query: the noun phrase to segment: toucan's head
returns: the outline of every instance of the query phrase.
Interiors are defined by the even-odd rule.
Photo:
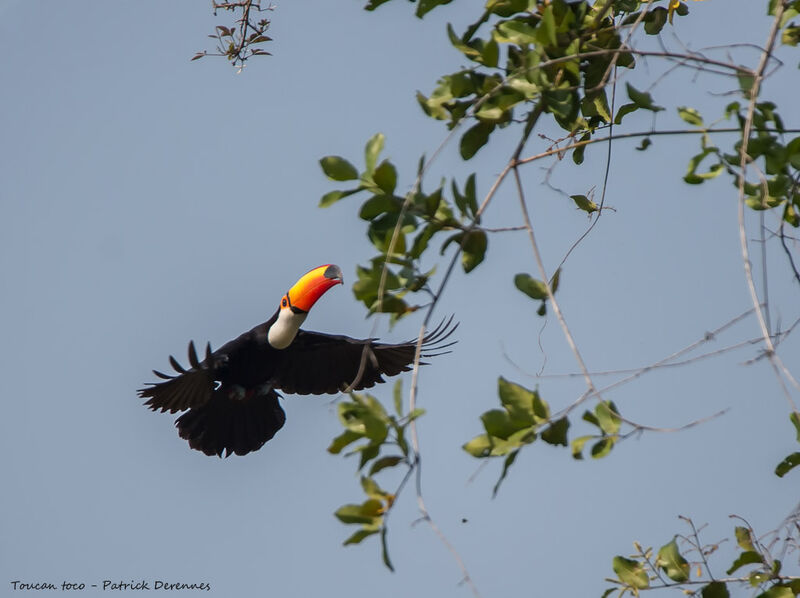
[[[277,318],[270,328],[268,334],[268,340],[270,345],[278,349],[283,349],[289,346],[314,303],[328,290],[337,284],[343,284],[342,270],[337,266],[330,263],[313,269],[300,278],[281,299]]]

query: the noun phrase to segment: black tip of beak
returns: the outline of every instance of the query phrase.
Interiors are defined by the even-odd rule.
[[[325,278],[337,280],[341,283],[343,283],[343,274],[341,270],[338,266],[334,265],[329,265],[323,274]]]

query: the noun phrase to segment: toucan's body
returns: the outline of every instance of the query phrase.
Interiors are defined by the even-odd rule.
[[[278,311],[268,320],[212,352],[208,345],[202,362],[198,357],[193,342],[189,346],[190,369],[185,369],[171,356],[170,361],[177,374],[172,376],[153,371],[163,381],[138,390],[151,409],[172,412],[187,411],[175,421],[180,436],[189,441],[190,446],[209,455],[242,455],[258,449],[284,425],[285,415],[279,404],[277,391],[293,394],[330,394],[346,390],[360,390],[384,381],[383,375],[392,376],[410,369],[416,350],[416,340],[398,344],[377,343],[374,339],[359,339],[299,330],[312,305],[331,287],[342,282],[341,270],[332,264],[314,269],[304,276],[283,297]],[[423,341],[424,357],[437,354],[430,352],[449,346],[442,343],[455,328],[449,322],[428,334]]]

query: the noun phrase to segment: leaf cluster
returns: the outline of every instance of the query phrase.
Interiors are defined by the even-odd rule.
[[[388,554],[385,519],[402,487],[415,464],[415,457],[407,439],[408,426],[425,412],[420,408],[404,414],[402,398],[402,381],[398,380],[394,387],[394,413],[390,413],[374,395],[351,393],[348,399],[338,404],[338,418],[345,430],[334,439],[328,449],[331,454],[339,454],[348,447],[355,444],[344,456],[359,456],[358,472],[362,472],[361,485],[367,498],[361,504],[345,504],[334,513],[342,523],[361,526],[344,541],[345,545],[356,544],[373,535],[380,534],[384,564],[393,570]],[[381,471],[397,469],[405,470],[405,477],[399,488],[393,494],[382,489],[374,477]]]
[[[261,7],[260,1],[252,0],[226,1],[220,2],[213,1],[214,16],[220,10],[236,14],[241,13],[232,26],[217,25],[209,38],[216,40],[216,52],[210,53],[206,50],[196,53],[191,60],[197,60],[207,56],[223,56],[235,67],[242,68],[248,59],[254,56],[272,55],[261,46],[273,40],[265,34],[271,23],[270,19],[262,18],[256,18],[255,15],[273,9],[272,4],[265,8]]]
[[[603,593],[603,598],[615,592],[621,597],[627,593],[637,597],[642,590],[665,588],[682,588],[685,594],[705,598],[728,598],[730,594],[729,587],[739,585],[758,589],[757,598],[791,598],[800,594],[800,578],[781,574],[782,562],[773,557],[768,548],[759,541],[750,525],[736,526],[734,530],[737,546],[737,555],[725,572],[727,577],[738,573],[738,577],[714,578],[709,562],[711,555],[716,552],[721,542],[709,545],[701,544],[697,529],[691,519],[680,517],[691,526],[692,533],[689,537],[677,536],[661,547],[655,555],[652,548],[643,548],[638,542],[634,543],[636,553],[628,557],[618,555],[612,559],[612,568],[617,577],[607,579],[616,585]],[[677,539],[681,539],[685,549],[682,554]],[[691,564],[687,557],[696,555],[697,560]],[[744,574],[740,571],[744,566],[750,570]],[[693,579],[692,572],[693,567],[697,571]]]
[[[760,211],[782,208],[782,220],[793,227],[800,227],[800,137],[787,138],[783,122],[774,103],[766,101],[756,103],[752,121],[752,131],[746,147],[746,162],[757,166],[750,179],[744,181],[745,202],[753,210]],[[709,135],[705,132],[701,137],[701,151],[690,159],[684,181],[690,184],[701,184],[726,172],[730,174],[732,185],[739,186],[743,144],[740,137],[728,153],[713,144]],[[743,136],[746,122],[745,108],[738,102],[732,102],[725,109],[723,118],[736,122]],[[706,130],[707,126],[699,112],[693,108],[681,107],[678,115],[690,125]],[[741,81],[743,93],[748,93],[753,82],[748,78]]]
[[[452,244],[460,248],[464,272],[470,272],[482,262],[488,246],[488,234],[475,225],[480,222],[475,175],[470,175],[461,187],[455,179],[451,181],[449,198],[443,180],[433,192],[425,193],[420,183],[404,196],[397,192],[398,170],[389,159],[379,160],[386,140],[380,132],[367,141],[364,152],[364,168],[360,172],[351,162],[340,156],[326,156],[320,160],[321,169],[329,179],[339,182],[356,181],[356,187],[325,193],[320,202],[320,207],[327,207],[347,197],[358,194],[367,195],[359,210],[359,217],[367,223],[367,236],[378,253],[368,264],[357,266],[357,280],[353,286],[354,296],[366,306],[370,313],[391,313],[393,321],[422,307],[407,301],[407,295],[422,292],[434,296],[428,284],[436,269],[423,267],[421,258],[433,240],[441,240],[440,255]],[[425,157],[420,160],[418,176],[420,181]]]

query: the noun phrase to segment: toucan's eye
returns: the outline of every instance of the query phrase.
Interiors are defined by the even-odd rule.
[[[288,303],[286,296],[282,300],[282,307],[287,307]]]

